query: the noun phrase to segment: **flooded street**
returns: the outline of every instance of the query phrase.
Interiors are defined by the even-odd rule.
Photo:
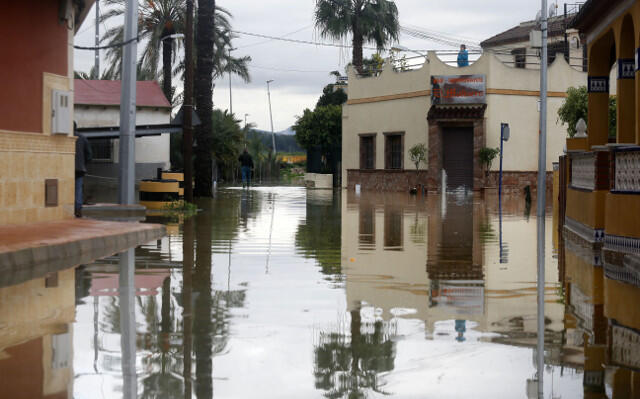
[[[523,197],[504,197],[501,217],[496,196],[434,195],[425,198],[401,194],[373,194],[278,187],[250,189],[219,189],[214,199],[198,203],[203,212],[188,220],[166,220],[168,237],[89,265],[62,270],[50,276],[0,289],[0,397],[46,397],[66,391],[73,398],[148,398],[312,398],[316,397],[481,398],[530,398],[536,375],[536,233],[535,204],[528,206]],[[572,304],[578,292],[585,306],[570,305],[565,299],[561,269],[584,280],[586,274],[574,260],[559,268],[550,209],[547,222],[546,301],[545,398],[604,398],[604,390],[590,389],[587,382],[584,348],[605,338],[592,339],[572,314],[589,311],[590,291],[572,290]],[[567,260],[573,255],[560,251]]]

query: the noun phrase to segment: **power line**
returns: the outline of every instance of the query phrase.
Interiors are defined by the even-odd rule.
[[[259,66],[251,64],[250,66],[251,68],[255,68],[269,70],[286,72],[290,72],[309,73],[320,73],[329,74],[329,70],[306,70],[290,69],[286,69],[274,67],[271,67]]]
[[[252,47],[264,44],[273,40],[275,39],[269,39],[255,43],[251,43],[243,46],[239,46],[237,47],[238,49]],[[310,27],[314,25],[308,25],[294,31],[287,33],[282,36],[283,38],[294,34],[309,28]]]
[[[243,35],[263,38],[267,39],[303,44],[331,47],[340,48],[351,48],[354,46],[344,44],[340,44],[323,42],[317,42],[305,40],[292,39],[255,33],[242,31],[237,31],[233,30],[230,32],[237,34]],[[371,47],[363,47],[363,49],[374,50],[378,50],[377,48]]]
[[[91,47],[81,46],[74,45],[73,47],[76,49],[83,50],[99,50],[117,47],[122,47],[130,43],[135,41],[139,41],[140,37],[141,36],[137,36],[135,37],[125,41],[108,45],[95,47],[95,46]]]

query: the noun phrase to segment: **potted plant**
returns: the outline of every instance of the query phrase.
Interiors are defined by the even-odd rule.
[[[484,147],[479,150],[479,159],[485,173],[485,184],[487,182],[492,163],[495,158],[500,154],[500,150],[501,149],[497,148]]]
[[[417,194],[418,190],[418,186],[420,181],[420,164],[426,164],[427,160],[427,146],[423,143],[419,143],[409,148],[409,154],[411,162],[415,165],[417,173],[416,176],[416,182],[415,186],[410,189],[411,194]]]

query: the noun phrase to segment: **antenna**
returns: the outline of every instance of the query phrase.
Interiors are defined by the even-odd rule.
[[[557,11],[557,4],[551,4],[549,8],[549,12],[548,13],[550,18],[555,16]]]

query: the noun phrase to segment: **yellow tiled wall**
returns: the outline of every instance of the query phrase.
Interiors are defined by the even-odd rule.
[[[17,224],[66,219],[73,217],[73,211],[75,175],[75,138],[67,136],[52,136],[40,134],[0,131],[0,225],[7,224]],[[45,179],[58,179],[58,207],[45,207]]]

